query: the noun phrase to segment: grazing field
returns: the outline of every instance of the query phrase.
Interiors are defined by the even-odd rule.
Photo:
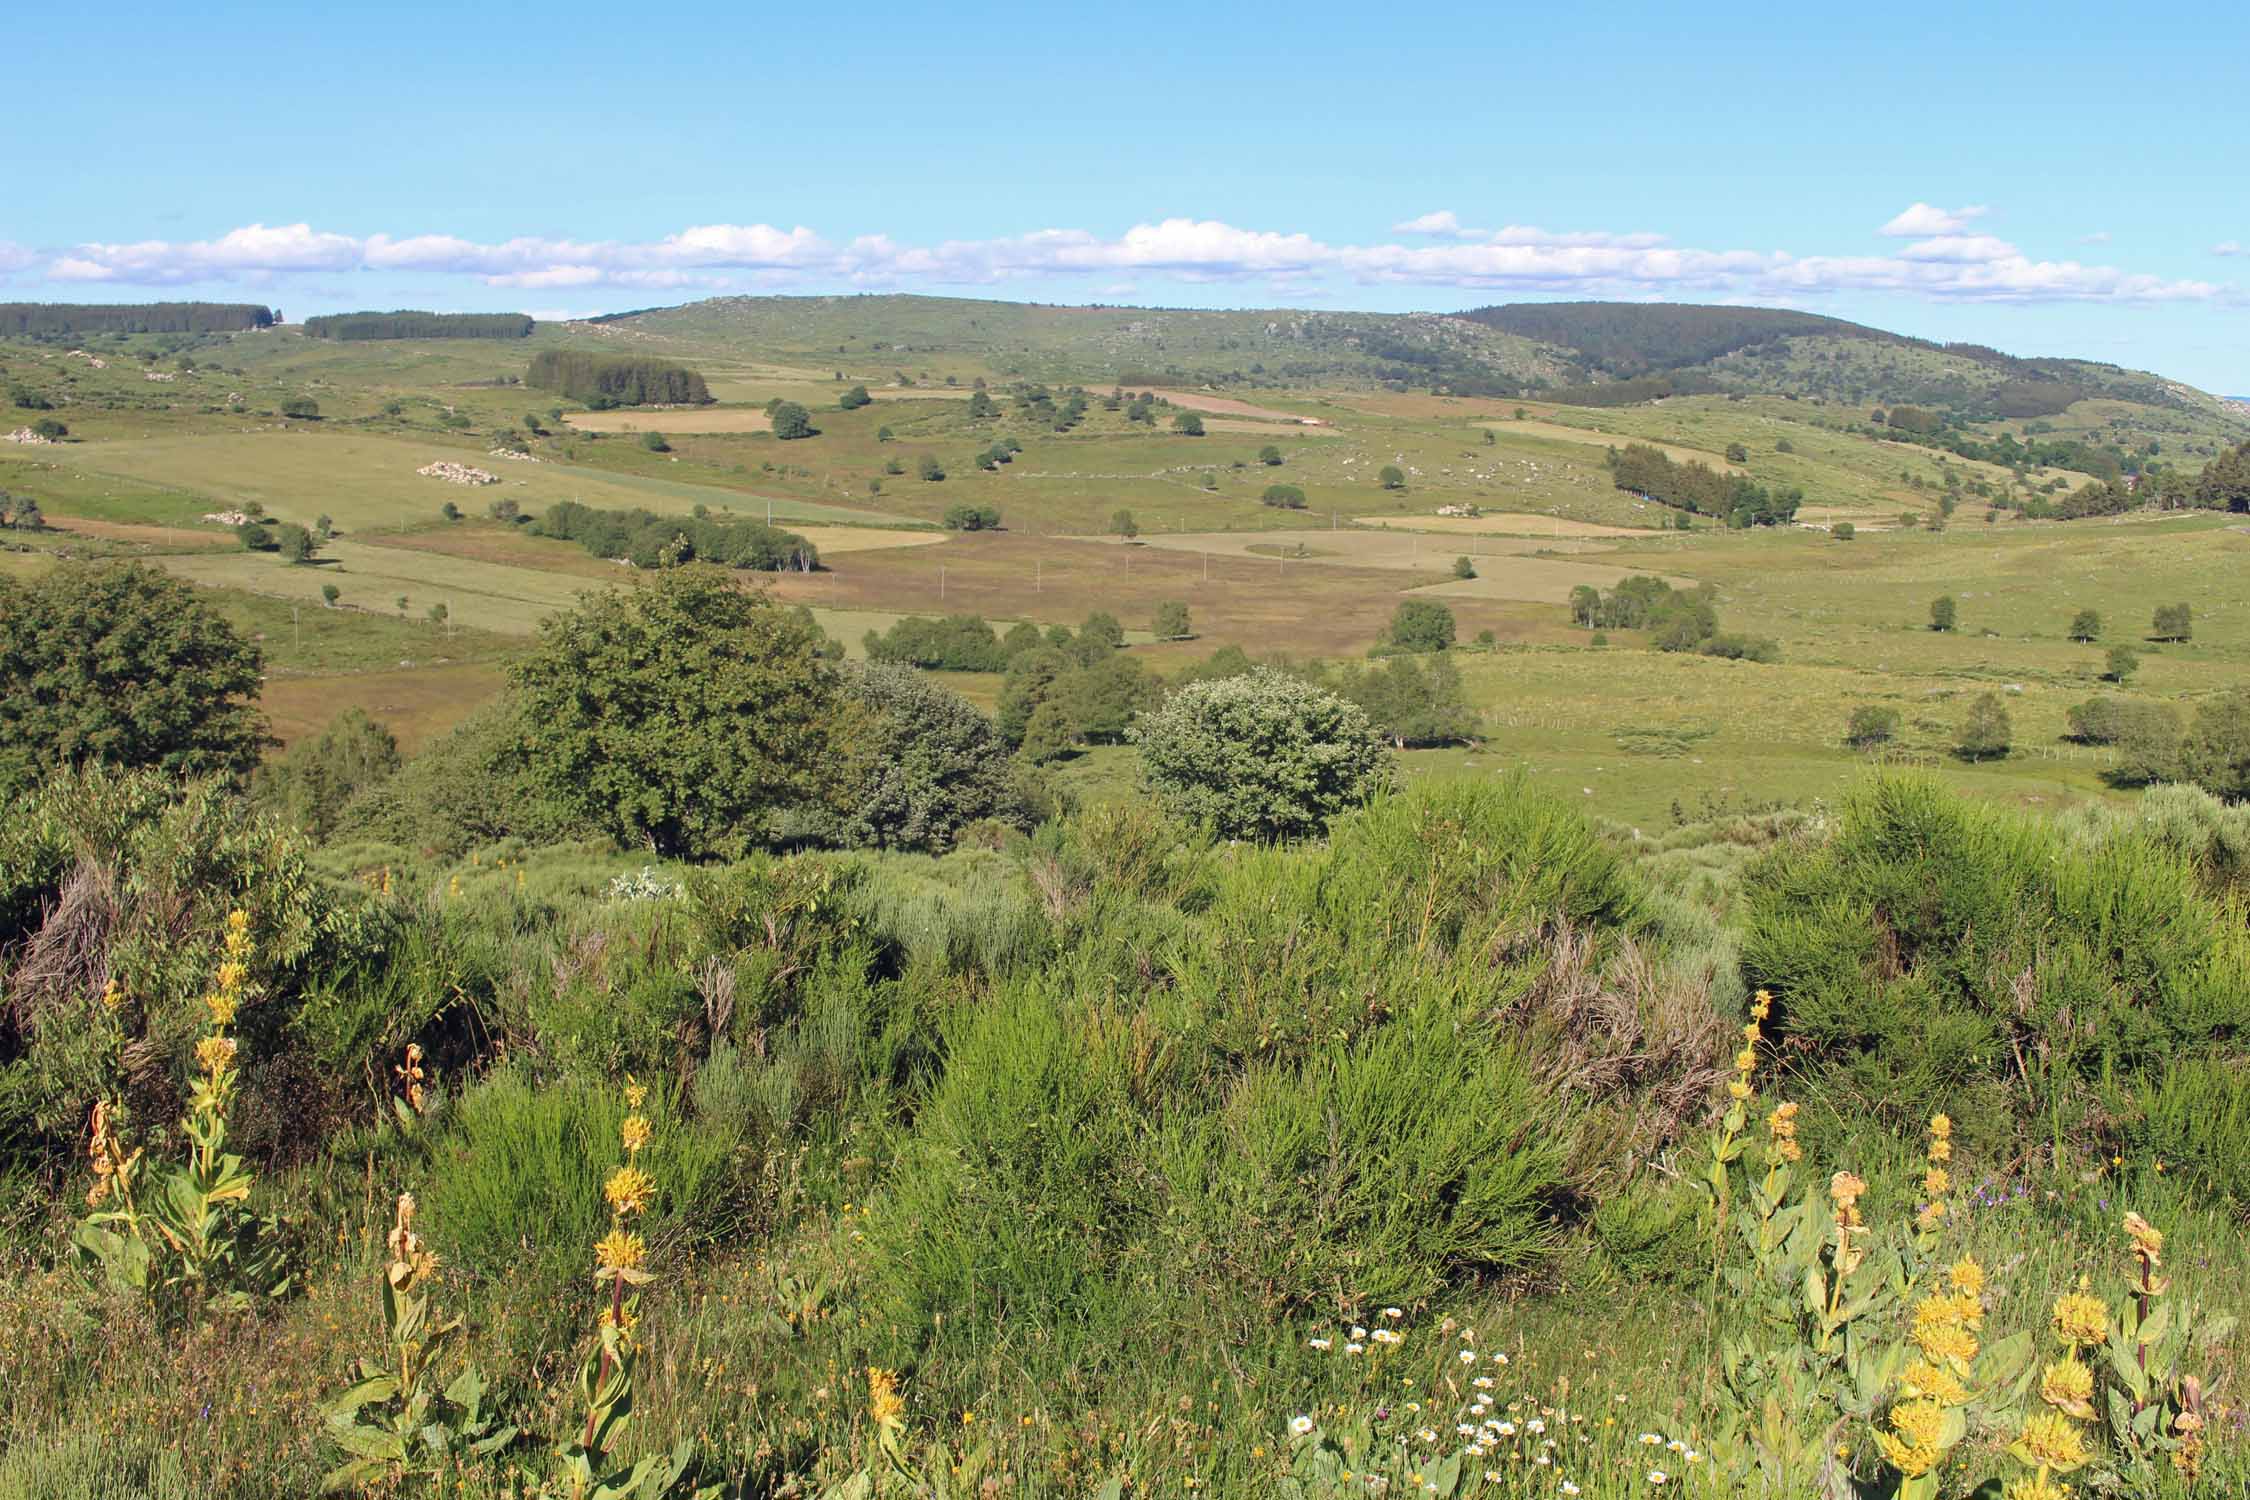
[[[763,410],[713,406],[667,410],[639,408],[573,413],[563,419],[570,427],[579,431],[606,433],[739,433],[771,431],[771,419]]]
[[[1540,538],[1645,538],[1651,535],[1649,529],[1617,526],[1573,520],[1557,516],[1498,512],[1473,517],[1428,515],[1417,517],[1364,516],[1353,519],[1357,526],[1446,534]]]

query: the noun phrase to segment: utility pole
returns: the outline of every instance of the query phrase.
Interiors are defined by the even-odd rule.
[[[946,595],[946,568],[941,564],[940,569],[941,595],[941,604],[945,601]]]

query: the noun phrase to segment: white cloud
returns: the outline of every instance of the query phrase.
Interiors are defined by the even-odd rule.
[[[1982,208],[1944,211],[1919,203],[1884,226],[1884,235],[1914,234],[1913,242],[1878,256],[1834,256],[1673,246],[1656,233],[1467,227],[1448,209],[1393,226],[1421,242],[1330,243],[1304,233],[1245,228],[1215,219],[1174,218],[1138,224],[1115,236],[1055,227],[1007,237],[908,244],[881,233],[832,242],[802,226],[712,224],[641,242],[522,236],[488,244],[445,234],[348,236],[297,226],[252,225],[208,241],[86,244],[23,264],[48,280],[160,286],[227,281],[267,284],[296,273],[358,270],[476,278],[488,287],[580,293],[599,288],[671,291],[998,284],[1016,280],[1085,278],[1090,296],[1120,297],[1154,279],[1190,283],[1247,282],[1311,293],[1353,281],[1496,292],[1548,291],[1633,299],[1708,293],[1757,302],[1801,303],[1831,293],[1881,291],[1941,298],[2045,300],[2198,300],[2223,291],[2210,282],[2166,279],[2071,261],[2037,261],[1998,237],[1960,231]]]
[[[1964,230],[1970,222],[1985,215],[1989,211],[1986,205],[1974,205],[1948,210],[1917,201],[1885,224],[1879,232],[1886,237],[1903,238],[1956,235]]]
[[[2229,240],[2213,246],[2211,253],[2220,257],[2235,257],[2244,253],[2244,247],[2239,241]]]

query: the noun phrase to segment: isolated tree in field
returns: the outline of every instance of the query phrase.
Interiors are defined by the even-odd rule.
[[[286,561],[293,564],[309,563],[318,550],[317,541],[308,529],[295,523],[285,523],[277,529],[276,538],[279,550]]]
[[[1954,632],[1957,624],[1957,604],[1951,595],[1941,596],[1933,601],[1930,608],[1930,630],[1938,632]]]
[[[336,607],[341,595],[340,587],[332,583],[322,584],[321,592],[325,607],[332,609]]]
[[[136,565],[64,565],[26,583],[0,581],[0,790],[17,789],[55,769],[101,763],[121,768],[155,768],[180,777],[247,774],[268,742],[265,721],[256,708],[264,663],[260,651],[200,600],[195,589],[157,570]]]
[[[641,442],[645,450],[655,453],[667,453],[672,451],[668,441],[661,432],[652,430],[643,434]]]
[[[1317,836],[1335,816],[1389,787],[1392,770],[1382,743],[1362,709],[1279,670],[1259,668],[1243,675],[1189,684],[1140,721],[1131,737],[1140,749],[1146,783],[1172,813],[1226,838],[1273,840]]]
[[[971,420],[980,420],[995,417],[999,412],[998,406],[986,392],[980,389],[973,392],[968,401],[967,414]]]
[[[27,531],[42,531],[47,529],[43,514],[35,497],[27,496],[11,499],[0,494],[0,509],[5,509],[7,525],[12,529]]]
[[[1582,626],[1592,626],[1596,621],[1601,602],[1600,591],[1589,585],[1581,584],[1573,587],[1568,599],[1573,623]]]
[[[920,479],[926,482],[942,481],[946,476],[945,471],[938,459],[934,455],[926,454],[919,459],[917,469]]]
[[[1160,640],[1184,640],[1192,637],[1189,608],[1184,601],[1165,601],[1156,607],[1152,624],[1152,633]]]
[[[1434,600],[1408,599],[1398,605],[1388,626],[1384,644],[1397,651],[1426,652],[1447,650],[1456,638],[1456,621],[1450,609]]]
[[[1137,537],[1140,529],[1132,512],[1126,509],[1120,509],[1113,514],[1110,525],[1110,532],[1124,540],[1129,541]]]
[[[1283,454],[1277,445],[1265,445],[1258,454],[1259,461],[1266,466],[1280,466],[1284,461]]]
[[[1873,705],[1864,705],[1853,710],[1847,727],[1846,744],[1853,749],[1871,750],[1891,742],[1898,734],[1901,724],[1901,715],[1897,710]]]
[[[1262,504],[1272,507],[1294,509],[1305,509],[1307,501],[1303,490],[1294,485],[1276,484],[1267,487],[1261,496]]]
[[[2103,626],[2098,612],[2092,609],[2082,609],[2075,614],[2069,629],[2069,639],[2083,643],[2098,640]]]
[[[2110,680],[2121,684],[2129,680],[2137,670],[2139,663],[2139,653],[2129,646],[2119,645],[2110,648],[2107,655],[2105,676]]]
[[[299,419],[317,419],[321,413],[317,404],[312,398],[303,397],[288,398],[280,403],[278,409],[283,417]]]
[[[1452,567],[1452,576],[1460,581],[1474,579],[1477,575],[1473,562],[1466,554],[1457,557]]]
[[[399,595],[395,601],[396,608],[402,617],[407,613],[411,601],[407,595]]]
[[[35,435],[51,442],[59,441],[67,437],[69,430],[66,424],[54,418],[40,418],[32,424],[31,429]]]
[[[847,706],[840,676],[800,617],[738,587],[717,570],[694,566],[668,571],[639,588],[607,590],[542,623],[539,645],[509,672],[524,711],[521,761],[542,791],[627,844],[677,858],[741,853],[767,840],[775,814],[798,804],[849,811],[859,714]]]
[[[1834,524],[1831,530],[1831,534],[1834,539],[1840,541],[1853,541],[1856,537],[1856,526],[1851,521],[1839,521]]]
[[[442,601],[431,605],[426,612],[428,621],[434,626],[443,626],[447,624],[450,618],[449,606]]]
[[[882,426],[877,431],[876,438],[879,443],[888,443],[894,441],[894,432],[887,426]]]
[[[449,500],[442,503],[440,509],[441,517],[448,522],[456,522],[461,519],[462,513],[459,507],[455,502]]]
[[[1979,695],[1972,703],[1955,751],[1960,757],[1973,762],[2005,757],[2012,747],[2012,726],[2009,714],[1998,695],[1990,692]]]
[[[2235,802],[2250,800],[2250,689],[2237,688],[2200,706],[2182,747],[2182,765],[2186,778],[2216,796]]]
[[[871,404],[872,398],[864,384],[854,384],[839,397],[839,408],[846,411],[854,410]]]
[[[2161,641],[2179,643],[2192,638],[2192,608],[2185,602],[2157,608],[2152,621],[2152,637]]]
[[[997,530],[1001,524],[1001,516],[996,508],[989,506],[977,506],[964,503],[950,507],[942,518],[942,524],[947,530],[966,531]]]
[[[1749,457],[1748,451],[1745,445],[1739,442],[1733,442],[1728,444],[1725,450],[1725,457],[1729,462],[1738,464],[1747,462]]]
[[[1381,488],[1388,491],[1404,489],[1406,477],[1402,469],[1395,465],[1385,465],[1379,472],[1378,479]]]
[[[1089,615],[1079,630],[1078,637],[1080,641],[1099,641],[1111,652],[1124,646],[1125,630],[1115,616],[1105,611],[1097,611]]]
[[[274,544],[269,528],[261,522],[249,521],[235,528],[235,534],[243,550],[255,552],[273,550]]]
[[[1180,435],[1195,437],[1202,437],[1206,435],[1203,419],[1199,414],[1192,412],[1183,412],[1175,415],[1172,424],[1173,430]]]
[[[793,440],[811,437],[816,433],[809,410],[798,403],[784,401],[774,408],[770,419],[775,437],[780,440]]]
[[[324,513],[317,517],[314,527],[314,532],[319,541],[326,542],[332,537],[334,530],[332,518]]]

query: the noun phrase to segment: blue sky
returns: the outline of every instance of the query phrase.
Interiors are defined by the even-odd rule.
[[[16,167],[0,212],[0,299],[129,300],[189,296],[272,302],[292,317],[370,305],[576,313],[676,302],[724,292],[890,290],[1049,301],[1445,310],[1518,299],[1601,297],[1791,304],[1921,335],[2150,367],[2206,387],[2250,394],[2250,111],[2240,77],[2241,13],[2219,5],[1689,6],[944,5],[494,7],[408,3],[377,7],[115,4],[88,25],[40,26],[10,60]]]

